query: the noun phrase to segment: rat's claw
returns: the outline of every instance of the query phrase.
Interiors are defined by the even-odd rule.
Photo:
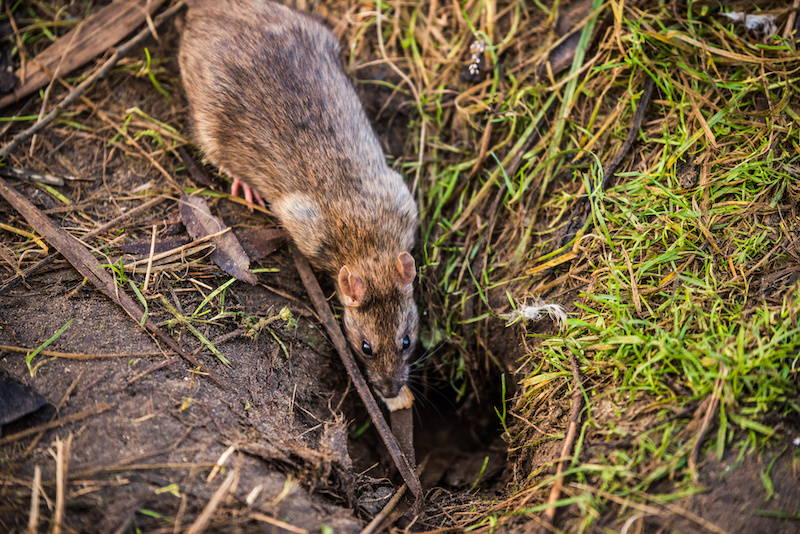
[[[246,187],[246,185],[237,178],[234,178],[231,187],[231,196],[237,196],[239,187],[242,186]]]
[[[253,200],[253,197],[251,188],[245,184],[243,184],[243,189],[244,197],[248,204],[252,204]],[[252,206],[248,206],[250,207],[248,208],[252,213],[253,209]]]
[[[241,186],[242,193],[244,198],[248,203],[252,204],[254,201],[262,207],[266,208],[265,204],[261,196],[246,183],[234,177],[231,187],[231,196],[238,196],[239,189]],[[248,208],[252,213],[253,211],[252,205]]]
[[[260,195],[256,190],[253,190],[253,196],[257,204],[259,204],[261,207],[266,209],[266,206],[264,201]]]

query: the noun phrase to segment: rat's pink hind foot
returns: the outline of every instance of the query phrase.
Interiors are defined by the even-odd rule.
[[[237,196],[239,188],[241,187],[244,198],[247,202],[252,204],[254,200],[258,204],[266,209],[265,203],[257,191],[253,190],[249,185],[235,177],[231,186],[231,196]],[[252,206],[248,208],[252,213],[253,209]]]

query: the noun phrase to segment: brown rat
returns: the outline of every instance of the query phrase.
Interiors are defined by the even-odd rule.
[[[418,210],[404,180],[386,165],[384,153],[342,65],[339,45],[332,32],[308,15],[271,2],[259,0],[190,0],[180,47],[180,70],[189,104],[194,136],[209,161],[229,176],[248,185],[266,201],[313,267],[335,277],[338,298],[343,305],[346,338],[364,363],[370,381],[384,399],[396,398],[407,381],[410,357],[417,343],[418,315],[412,292],[416,269],[411,252],[418,229]]]

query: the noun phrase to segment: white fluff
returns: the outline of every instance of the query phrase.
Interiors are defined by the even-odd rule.
[[[742,12],[730,12],[726,13],[721,13],[734,22],[744,22],[746,28],[753,31],[761,33],[766,37],[773,35],[777,33],[777,28],[774,15],[766,15],[760,14],[756,15],[752,14],[746,14]]]
[[[563,307],[557,304],[551,304],[545,303],[538,299],[528,302],[517,302],[515,310],[500,316],[509,321],[507,327],[522,319],[526,321],[538,321],[546,317],[550,317],[556,324],[562,330],[567,319],[567,314]]]

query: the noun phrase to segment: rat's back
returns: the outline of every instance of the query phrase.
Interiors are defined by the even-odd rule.
[[[197,0],[190,2],[180,53],[180,65],[191,113],[193,134],[209,160],[229,176],[238,178],[260,192],[309,259],[326,270],[337,270],[350,254],[362,254],[370,250],[351,250],[362,246],[363,237],[374,246],[408,251],[413,245],[417,216],[413,198],[401,178],[387,167],[380,144],[367,119],[351,83],[341,67],[340,48],[333,33],[309,16],[273,2],[254,0]]]

